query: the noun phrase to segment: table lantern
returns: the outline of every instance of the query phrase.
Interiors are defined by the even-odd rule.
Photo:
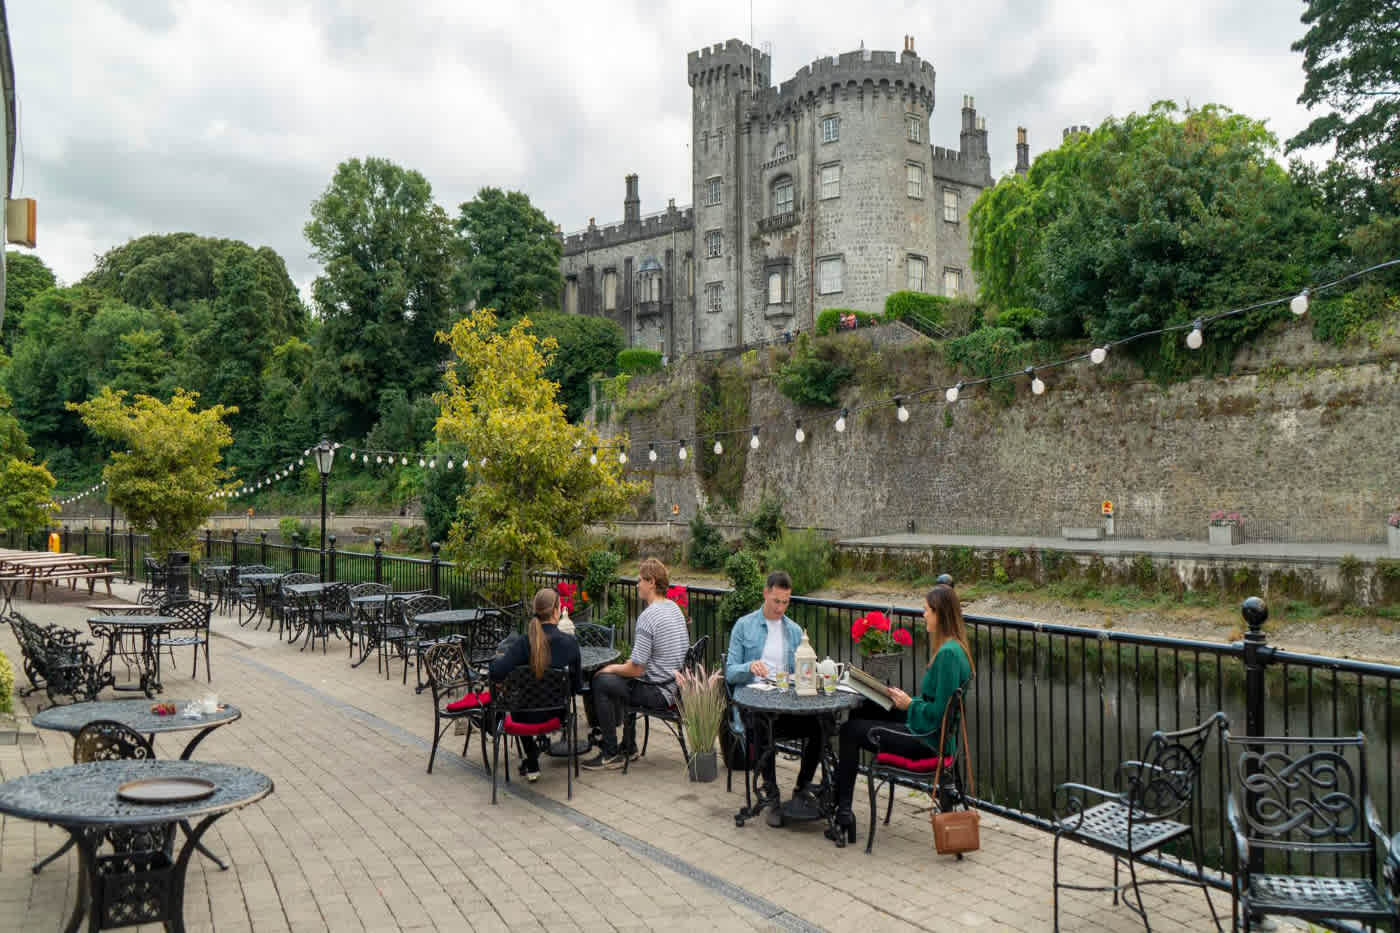
[[[815,696],[817,692],[817,659],[814,650],[810,644],[807,634],[804,629],[801,641],[795,652],[794,665],[794,679],[797,696]]]
[[[558,630],[566,634],[576,634],[575,624],[570,618],[567,606],[561,606],[561,616],[557,623]]]

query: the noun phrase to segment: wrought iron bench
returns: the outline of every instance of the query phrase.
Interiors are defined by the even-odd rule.
[[[28,696],[42,688],[52,704],[57,704],[59,697],[69,697],[76,701],[95,699],[102,688],[111,682],[111,675],[101,672],[88,649],[92,647],[92,642],[79,641],[79,633],[56,625],[38,626],[18,612],[12,612],[8,620],[21,649],[23,668],[31,686],[21,690],[21,696]]]

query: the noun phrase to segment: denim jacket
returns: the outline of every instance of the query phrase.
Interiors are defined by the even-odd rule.
[[[725,666],[726,680],[731,689],[750,683],[755,678],[748,667],[755,661],[761,659],[767,638],[767,624],[761,608],[737,620],[731,632]],[[784,615],[783,620],[784,654],[786,667],[789,672],[794,671],[795,651],[801,641],[802,629],[793,621]],[[737,707],[731,707],[731,720],[733,731],[740,734],[744,731]]]

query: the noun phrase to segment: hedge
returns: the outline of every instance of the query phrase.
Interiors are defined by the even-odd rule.
[[[14,674],[13,669],[8,659],[3,652],[0,652],[0,713],[13,713],[12,697],[14,685]]]
[[[869,313],[852,309],[838,308],[828,308],[823,310],[818,314],[816,322],[816,332],[819,336],[832,334],[838,331],[841,317],[847,315],[854,315],[858,326],[871,326],[882,323],[884,319],[882,315]]]
[[[658,351],[642,348],[629,348],[618,352],[616,360],[617,366],[620,372],[633,375],[638,375],[657,372],[662,369],[662,354]]]
[[[920,292],[904,290],[891,293],[886,299],[884,315],[887,320],[898,320],[912,314],[932,324],[942,323],[946,307],[951,303],[951,298]]]

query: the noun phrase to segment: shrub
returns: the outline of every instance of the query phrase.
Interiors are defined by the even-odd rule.
[[[946,297],[913,291],[895,291],[888,296],[885,303],[884,315],[887,320],[899,320],[912,315],[932,324],[938,324],[942,322],[945,310],[952,300]]]
[[[799,334],[793,353],[777,373],[777,389],[798,405],[824,407],[835,407],[839,401],[838,394],[843,385],[853,377],[853,370],[827,357],[814,349],[808,334]]]
[[[752,551],[760,552],[766,549],[782,535],[785,529],[785,523],[781,502],[775,497],[764,495],[756,511],[746,518],[747,526],[743,534],[744,546]]]
[[[309,522],[301,521],[293,516],[283,516],[278,523],[279,532],[284,544],[301,544],[305,546],[319,546],[319,529],[314,528]]]
[[[594,604],[604,600],[610,584],[615,578],[620,561],[620,556],[609,550],[598,550],[589,554],[586,561],[586,569],[581,585],[582,591]]]
[[[9,713],[13,712],[12,698],[14,685],[14,674],[12,665],[4,653],[0,651],[0,713]]]
[[[1027,307],[1012,307],[1000,311],[996,316],[994,322],[996,327],[1007,328],[1013,330],[1026,337],[1032,337],[1038,334],[1042,323],[1045,319],[1045,313],[1035,308]]]
[[[698,512],[690,523],[691,539],[689,561],[690,565],[697,569],[714,571],[723,567],[730,553],[730,548],[717,528],[708,522],[703,513]]]
[[[823,309],[818,315],[816,322],[816,332],[819,336],[835,333],[840,327],[841,317],[853,314],[858,326],[871,326],[879,323],[883,320],[882,315],[869,313],[852,309],[836,308]]]
[[[662,367],[662,356],[660,352],[644,348],[629,348],[621,351],[617,354],[616,363],[619,372],[634,375],[641,375],[660,371]]]
[[[1031,342],[1022,340],[1018,330],[997,326],[980,328],[965,336],[950,340],[947,345],[947,357],[950,363],[962,366],[975,377],[988,378],[1023,368],[1030,361],[1032,349]],[[1014,396],[1014,382],[1003,380],[989,385],[988,391],[1007,402]]]
[[[794,592],[808,593],[821,588],[829,578],[832,572],[834,552],[830,542],[821,534],[808,530],[784,530],[778,538],[770,545],[765,554],[765,561],[769,570],[784,570],[792,577]]]
[[[717,610],[717,625],[723,630],[732,626],[736,620],[760,607],[763,599],[763,579],[758,562],[752,554],[741,550],[729,557],[725,564],[725,571],[733,588],[721,598]]]

